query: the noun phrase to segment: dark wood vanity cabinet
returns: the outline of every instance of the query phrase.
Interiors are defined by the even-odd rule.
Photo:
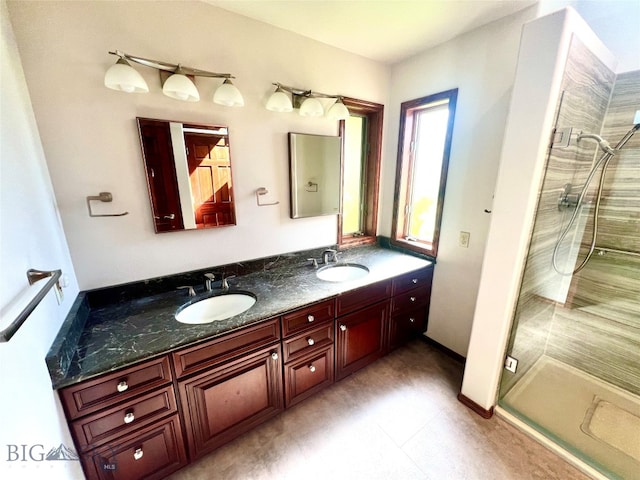
[[[190,459],[194,460],[226,443],[284,410],[282,378],[282,355],[280,341],[280,321],[278,317],[195,346],[172,353],[185,427]]]
[[[364,367],[384,355],[386,350],[386,340],[387,320],[389,313],[389,298],[391,291],[391,281],[385,281],[341,295],[336,299],[338,316],[335,323],[336,345],[336,380],[339,380]]]
[[[283,339],[285,402],[287,407],[291,406],[307,398],[334,383],[334,310],[335,300],[326,300],[286,314],[282,317]]]
[[[391,305],[391,312],[388,330],[388,346],[389,350],[397,348],[412,338],[422,334],[427,329],[427,320],[430,301],[433,267],[426,268],[397,277],[393,281]]]
[[[426,329],[433,268],[430,266],[407,274],[344,293],[218,337],[63,389],[59,392],[80,459],[88,479],[114,480],[161,479],[280,413],[286,407],[294,405],[376,360]]]
[[[68,387],[59,391],[85,474],[89,480],[100,479],[135,479],[140,478],[161,479],[188,463],[178,413],[168,356],[164,356],[153,360]]]

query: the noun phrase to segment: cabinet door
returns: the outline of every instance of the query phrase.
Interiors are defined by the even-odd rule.
[[[190,454],[192,460],[217,448],[279,413],[283,408],[282,366],[280,346],[276,344],[254,353],[179,382],[179,389],[186,426]]]
[[[384,353],[384,341],[389,302],[381,302],[359,311],[336,319],[336,380],[341,379],[381,357]]]

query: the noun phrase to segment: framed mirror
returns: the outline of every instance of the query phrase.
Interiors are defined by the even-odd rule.
[[[339,136],[328,136],[293,133],[289,133],[290,186],[291,194],[291,218],[298,218],[337,214],[340,214],[340,199],[341,189],[340,184],[341,140]]]
[[[155,233],[194,229],[202,229],[232,225],[236,225],[228,130],[227,126],[197,124],[145,118],[137,118],[138,127],[151,205]]]

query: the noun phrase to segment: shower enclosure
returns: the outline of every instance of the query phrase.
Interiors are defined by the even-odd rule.
[[[543,180],[540,186],[537,208],[508,347],[507,368],[502,375],[498,405],[611,479],[640,479],[640,133],[632,129],[640,120],[640,71],[615,75],[577,37],[573,36],[562,80],[562,95],[556,107],[556,121]]]

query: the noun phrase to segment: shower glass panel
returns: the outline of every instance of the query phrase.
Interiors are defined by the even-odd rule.
[[[556,134],[549,150],[544,178],[540,187],[538,203],[507,353],[518,362],[515,371],[503,371],[498,405],[609,477],[616,479],[640,479],[640,132],[634,136],[634,118],[640,107],[640,70],[616,75],[601,64],[587,48],[574,37],[563,78],[563,92],[556,111]],[[589,254],[593,242],[593,253],[580,271],[575,272]],[[611,156],[600,139],[607,141],[614,150]],[[560,140],[560,133],[570,135],[568,145]]]

